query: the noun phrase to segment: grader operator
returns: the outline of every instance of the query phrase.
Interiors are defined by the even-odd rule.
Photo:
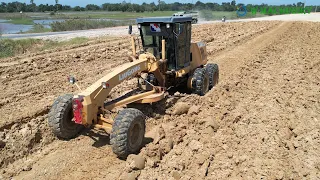
[[[69,139],[74,137],[85,127],[90,128],[103,129],[110,134],[110,143],[115,154],[121,158],[126,158],[129,154],[138,152],[142,147],[145,134],[145,116],[140,110],[132,108],[127,108],[126,106],[133,103],[154,103],[165,98],[165,93],[169,87],[181,86],[193,93],[203,96],[218,83],[219,73],[218,64],[207,64],[207,55],[205,42],[191,42],[192,17],[163,17],[159,18],[138,18],[137,21],[143,48],[137,53],[136,37],[131,36],[133,54],[129,57],[132,61],[116,68],[110,73],[100,79],[83,91],[74,96],[69,94],[58,97],[53,104],[49,114],[48,123],[55,135],[64,139]],[[137,89],[133,90],[131,96],[125,96],[106,102],[106,100],[112,88],[126,80],[137,77],[139,81]],[[70,78],[70,83],[75,83],[75,78]],[[115,108],[120,108],[119,112],[115,112]]]

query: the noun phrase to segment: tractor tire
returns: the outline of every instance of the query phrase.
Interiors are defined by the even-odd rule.
[[[73,121],[72,122],[73,117],[72,102],[73,95],[69,94],[68,94],[61,96],[56,99],[51,108],[48,115],[48,122],[49,126],[55,135],[59,138],[65,139],[69,139],[73,138],[82,130],[84,126],[77,124]]]
[[[219,68],[217,64],[207,64],[206,66],[206,70],[208,74],[209,78],[209,90],[211,90],[217,83],[218,85],[219,77]]]
[[[197,94],[201,96],[204,96],[209,90],[209,77],[207,72],[205,68],[197,68],[194,72],[192,79],[192,93]]]
[[[142,112],[136,109],[132,108],[127,108],[120,111],[114,120],[114,123],[112,127],[112,131],[110,137],[110,142],[113,151],[118,157],[122,158],[126,158],[129,154],[136,153],[141,149],[145,135],[145,121],[146,117]]]

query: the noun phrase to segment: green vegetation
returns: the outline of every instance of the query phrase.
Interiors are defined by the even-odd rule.
[[[56,13],[55,15],[51,16],[51,18],[60,19],[116,19],[120,20],[127,19],[133,19],[141,17],[147,17],[166,16],[170,16],[175,12],[173,11],[164,11],[144,12],[127,12],[115,11],[111,12],[99,11],[93,12],[95,11],[92,11],[88,12],[79,12],[67,13],[69,12],[61,13]]]
[[[0,3],[0,19],[10,20],[8,23],[30,25],[34,25],[33,20],[48,19],[68,19],[64,22],[55,22],[51,24],[52,31],[57,31],[80,30],[102,28],[131,24],[133,19],[143,17],[170,16],[176,12],[181,11],[198,11],[200,14],[200,18],[203,18],[207,20],[220,20],[224,15],[228,19],[249,18],[258,17],[266,15],[270,15],[278,9],[280,14],[285,9],[299,9],[299,13],[304,6],[304,3],[300,2],[285,5],[275,6],[262,3],[259,5],[249,4],[245,5],[248,12],[244,17],[238,17],[236,11],[244,5],[233,0],[219,4],[210,2],[204,3],[197,0],[195,4],[191,3],[182,3],[178,2],[170,3],[166,3],[160,0],[158,5],[153,2],[140,4],[128,3],[124,0],[120,3],[105,3],[100,6],[93,4],[89,4],[84,7],[77,6],[73,7],[66,5],[59,4],[59,0],[55,0],[55,5],[43,4],[36,5],[34,1],[30,1],[30,4],[22,3],[17,1],[6,3],[4,2]],[[28,32],[48,32],[50,29],[35,25],[33,29]],[[309,6],[308,11],[320,11],[320,8],[316,8],[316,6]],[[273,10],[266,13],[266,9]],[[122,20],[120,21],[106,21],[109,20]]]
[[[274,15],[281,14],[279,15],[286,14],[292,14],[307,13],[311,13],[312,9],[312,7],[310,6],[303,7],[299,6],[297,7],[271,7],[260,9],[254,8],[256,7],[251,8],[252,14],[256,14],[254,13],[259,12],[262,14],[269,15]]]
[[[38,33],[51,32],[52,30],[51,28],[47,28],[42,25],[43,24],[36,24],[38,23],[34,24],[32,29],[28,31],[22,33]]]
[[[80,19],[71,19],[73,20],[68,20],[60,22],[53,22],[51,25],[52,31],[56,32],[61,31],[83,30],[90,29],[95,29],[109,27],[122,26],[132,24],[135,22],[131,21],[114,21],[100,20]]]
[[[58,47],[67,46],[82,44],[83,44],[89,41],[89,39],[85,37],[78,37],[71,39],[72,40],[57,42],[59,41],[47,41],[42,45],[44,46],[41,46],[40,50],[44,50],[53,49]]]
[[[84,7],[77,6],[73,7],[66,5],[59,4],[59,0],[55,0],[55,5],[41,4],[37,5],[31,2],[30,4],[22,3],[17,1],[8,3],[4,2],[0,3],[0,12],[10,12],[8,13],[24,11],[25,12],[61,12],[59,11],[67,12],[71,12],[78,11],[76,12],[85,11],[106,11],[111,12],[111,11],[134,12],[143,12],[166,11],[178,11],[195,10],[202,11],[200,10],[223,11],[236,11],[239,6],[244,5],[241,3],[237,3],[236,0],[229,0],[229,2],[225,1],[220,4],[211,2],[204,3],[200,1],[196,1],[195,4],[191,3],[182,3],[178,2],[170,3],[165,3],[165,1],[160,1],[156,5],[154,2],[148,3],[136,4],[132,3],[128,3],[125,1],[118,1],[121,3],[105,3],[100,6],[93,4],[89,4]],[[277,6],[272,6],[263,3],[259,3],[259,5],[249,4],[246,5],[248,10],[251,11],[251,8],[254,7],[259,9],[267,7],[304,7],[304,2],[298,2],[296,3]],[[320,13],[320,8],[316,8],[316,6],[312,6],[312,11],[316,10]]]
[[[36,44],[38,44],[40,40],[34,39],[28,39],[16,40],[4,39],[0,39],[0,58],[13,56],[17,54],[22,54],[35,48],[36,48]]]
[[[176,11],[165,11],[143,12],[128,12],[114,11],[110,12],[104,11],[88,11],[84,12],[65,12],[53,13],[55,12],[47,13],[40,12],[36,13],[23,13],[23,17],[18,13],[0,13],[0,19],[27,19],[34,20],[41,19],[39,20],[46,19],[119,19],[117,20],[134,19],[140,17],[146,17],[167,16],[171,16]],[[33,16],[32,18],[30,17]]]
[[[238,17],[236,11],[231,12],[223,11],[215,11],[203,10],[205,11],[200,11],[200,17],[205,19],[206,20],[221,20],[224,15],[228,21],[229,18],[229,20],[231,19],[246,18],[260,17],[265,16],[259,13],[253,14],[250,12],[248,12],[246,16],[242,17]]]
[[[23,14],[17,13],[0,13],[0,19],[4,19],[8,20],[8,23],[17,24],[29,25],[33,25],[33,19],[31,17],[24,13]]]
[[[8,23],[17,24],[29,25],[33,25],[34,24],[32,19],[26,18],[15,18],[17,19],[12,19],[8,21]]]
[[[59,42],[47,40],[33,39],[21,39],[17,40],[7,39],[0,39],[0,58],[2,58],[14,56],[19,54],[23,54],[29,52],[35,52],[57,48],[61,48],[63,46],[67,46],[81,44],[86,43],[90,39],[81,37],[82,38],[75,38],[68,41],[65,41]]]
[[[25,13],[22,14],[18,13],[0,13],[0,19],[9,19],[7,20],[14,19],[23,19],[27,18],[25,19],[32,18],[29,16]]]

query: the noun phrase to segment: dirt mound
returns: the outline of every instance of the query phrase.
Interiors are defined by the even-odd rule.
[[[0,142],[3,142],[1,146],[0,159],[0,163],[1,161],[0,167],[5,167],[17,160],[27,156],[35,152],[41,150],[45,146],[53,141],[55,138],[48,127],[45,120],[47,118],[47,114],[42,116],[39,116],[25,123],[15,124],[9,129],[5,129],[0,135]],[[23,167],[23,170],[28,169],[28,167]]]

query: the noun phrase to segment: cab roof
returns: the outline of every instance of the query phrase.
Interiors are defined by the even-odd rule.
[[[158,17],[142,18],[137,18],[136,21],[138,23],[173,23],[186,22],[190,22],[192,21],[192,17],[181,17],[174,16],[170,17]]]

